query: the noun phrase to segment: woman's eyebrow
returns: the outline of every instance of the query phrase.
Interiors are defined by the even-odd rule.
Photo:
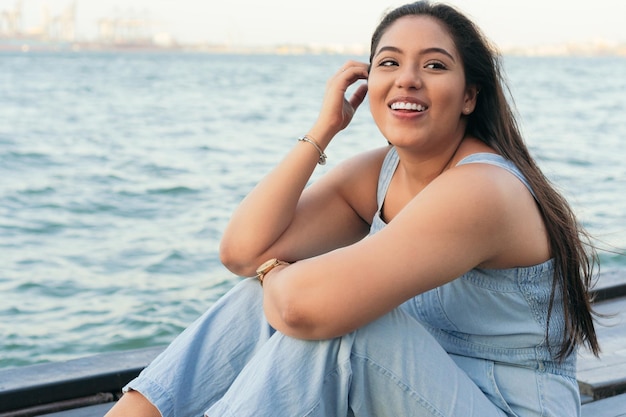
[[[420,54],[423,55],[430,53],[440,53],[445,55],[449,57],[452,61],[456,62],[456,61],[452,54],[447,51],[446,49],[438,47],[430,47],[420,51]],[[377,56],[381,53],[387,51],[398,53],[402,53],[402,49],[394,46],[382,46],[378,51],[375,56]]]
[[[399,48],[392,46],[383,46],[376,52],[375,56],[377,56],[381,53],[387,51],[389,51],[397,53],[402,53],[402,50]]]
[[[454,62],[456,62],[456,61],[453,55],[446,50],[447,49],[436,47],[432,47],[421,51],[421,54],[434,53],[439,53],[443,54],[447,56]]]

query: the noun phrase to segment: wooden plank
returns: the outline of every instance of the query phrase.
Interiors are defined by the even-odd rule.
[[[577,377],[582,394],[591,396],[595,400],[612,396],[626,392],[626,298],[617,298],[595,303],[594,307],[598,313],[605,314],[605,318],[599,318],[596,328],[602,351],[600,358],[596,358],[584,349],[579,354]]]
[[[117,397],[110,393],[100,393],[95,395],[52,403],[39,405],[5,412],[0,412],[0,417],[25,417],[49,415],[49,414],[63,416],[70,414],[82,415],[80,413],[89,413],[94,412],[89,410],[98,410],[106,408],[107,410],[112,407],[115,402]],[[105,414],[103,412],[100,417]]]
[[[626,394],[621,394],[621,395],[586,404],[582,406],[582,417],[626,417]]]
[[[70,410],[66,410],[66,411],[40,415],[42,417],[101,417],[105,414],[112,408],[115,403],[113,401],[108,403],[102,404]]]
[[[597,282],[592,289],[592,293],[596,302],[600,302],[605,300],[617,298],[626,296],[626,277],[623,272],[617,269],[609,269],[611,270],[602,271]]]
[[[163,346],[150,348],[108,353],[59,363],[46,363],[25,367],[11,368],[0,371],[0,413],[15,410],[90,396],[100,393],[118,393],[125,384],[134,377],[163,350]]]

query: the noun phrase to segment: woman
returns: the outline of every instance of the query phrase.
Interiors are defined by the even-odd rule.
[[[127,415],[290,416],[577,416],[580,400],[575,375],[575,351],[581,344],[598,353],[588,293],[592,267],[571,209],[542,175],[524,145],[502,88],[497,58],[474,25],[451,7],[418,2],[395,9],[384,18],[372,37],[370,64],[349,61],[330,80],[318,120],[278,166],[241,203],[224,234],[221,247],[222,262],[236,274],[259,277],[241,282],[177,339],[129,387],[109,416]],[[316,164],[325,162],[325,148],[337,133],[346,127],[367,93],[373,118],[390,145],[351,158],[305,189]],[[366,78],[349,99],[344,98],[347,88]]]

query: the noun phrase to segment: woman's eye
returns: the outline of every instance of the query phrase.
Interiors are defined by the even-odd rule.
[[[387,59],[388,60],[384,60],[379,63],[379,66],[393,66],[397,65],[397,63],[396,61]]]
[[[448,68],[443,64],[444,63],[439,62],[431,62],[427,64],[426,65],[425,67],[429,69],[436,69],[443,70]]]

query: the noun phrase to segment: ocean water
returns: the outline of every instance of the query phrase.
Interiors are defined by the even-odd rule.
[[[233,209],[243,197],[313,123],[317,115],[327,78],[347,59],[364,57],[324,56],[258,56],[146,53],[1,53],[0,66],[0,368],[63,360],[110,351],[166,344],[239,280],[218,262],[219,239]],[[626,125],[626,57],[538,58],[506,57],[505,66],[523,132],[540,165],[571,202],[600,249],[602,269],[626,277],[626,168],[625,159]],[[327,150],[329,167],[359,151],[385,144],[363,104],[351,126],[337,137]],[[329,169],[321,166],[314,177]]]

